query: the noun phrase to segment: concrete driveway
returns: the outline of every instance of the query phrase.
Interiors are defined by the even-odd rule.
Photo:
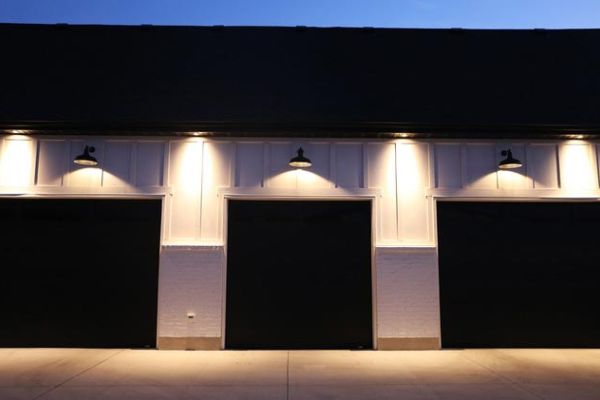
[[[259,399],[263,400],[278,399],[496,399],[600,399],[600,350],[468,350],[446,351],[220,351],[174,351],[99,349],[0,349],[0,399]]]

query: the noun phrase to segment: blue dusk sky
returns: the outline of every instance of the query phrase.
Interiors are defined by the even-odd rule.
[[[451,27],[516,29],[521,28],[600,28],[600,0],[0,0],[0,22],[29,23],[113,24],[198,25],[306,26],[393,27],[441,28]]]

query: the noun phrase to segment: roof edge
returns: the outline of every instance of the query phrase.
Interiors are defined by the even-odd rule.
[[[484,125],[462,124],[438,124],[411,122],[380,122],[310,123],[306,122],[288,123],[226,122],[147,122],[137,121],[117,123],[108,123],[89,121],[0,121],[0,132],[7,134],[26,133],[44,135],[154,136],[170,136],[257,137],[371,138],[394,138],[398,137],[455,139],[462,138],[526,139],[575,138],[600,138],[600,125],[568,124],[504,124]]]
[[[74,28],[94,28],[153,29],[195,29],[234,30],[241,29],[264,30],[294,30],[298,31],[309,30],[331,30],[367,32],[370,31],[431,31],[457,33],[466,32],[530,32],[534,33],[553,32],[566,32],[573,31],[577,32],[586,31],[600,31],[600,28],[474,28],[452,27],[445,28],[411,27],[389,27],[355,26],[312,26],[298,25],[294,26],[280,25],[178,25],[136,24],[122,24],[66,23],[62,22],[56,23],[30,23],[0,22],[0,26],[21,27],[59,28],[63,29]]]

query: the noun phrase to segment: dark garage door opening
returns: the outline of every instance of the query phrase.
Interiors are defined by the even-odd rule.
[[[440,273],[442,335],[442,347],[501,347],[534,348],[538,347],[577,348],[600,347],[600,249],[598,235],[600,224],[600,203],[483,202],[438,202],[439,263]]]
[[[0,275],[0,347],[155,347],[156,339],[158,267],[161,208],[161,200],[55,199],[0,199]]]
[[[226,347],[233,349],[343,349],[372,348],[371,243],[371,203],[367,201],[250,201],[230,200],[228,214],[226,327]]]

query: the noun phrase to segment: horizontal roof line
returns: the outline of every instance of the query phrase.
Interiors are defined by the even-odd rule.
[[[587,138],[600,138],[600,126],[590,125],[508,125],[504,124],[494,125],[455,125],[416,123],[382,123],[372,122],[350,123],[253,123],[231,122],[159,122],[147,123],[139,122],[117,123],[83,122],[70,121],[20,122],[15,121],[10,123],[0,123],[0,131],[8,134],[20,131],[45,135],[130,135],[134,136],[155,135],[186,135],[197,133],[202,136],[221,137],[258,137],[262,136],[273,137],[317,137],[321,138],[352,137],[378,138],[401,137],[440,138],[528,138],[536,139],[555,138],[568,138],[573,135],[583,135]]]
[[[46,27],[69,28],[124,28],[167,29],[213,29],[217,30],[222,29],[227,30],[231,29],[268,30],[297,30],[301,31],[312,30],[318,30],[369,31],[429,31],[455,33],[458,32],[527,32],[538,33],[542,32],[585,31],[600,31],[600,28],[517,28],[513,29],[499,28],[473,28],[459,27],[437,28],[413,27],[383,27],[361,26],[308,26],[302,25],[290,26],[280,25],[282,26],[256,25],[168,25],[146,24],[76,24],[61,22],[52,24],[44,23],[0,23],[1,26]]]

